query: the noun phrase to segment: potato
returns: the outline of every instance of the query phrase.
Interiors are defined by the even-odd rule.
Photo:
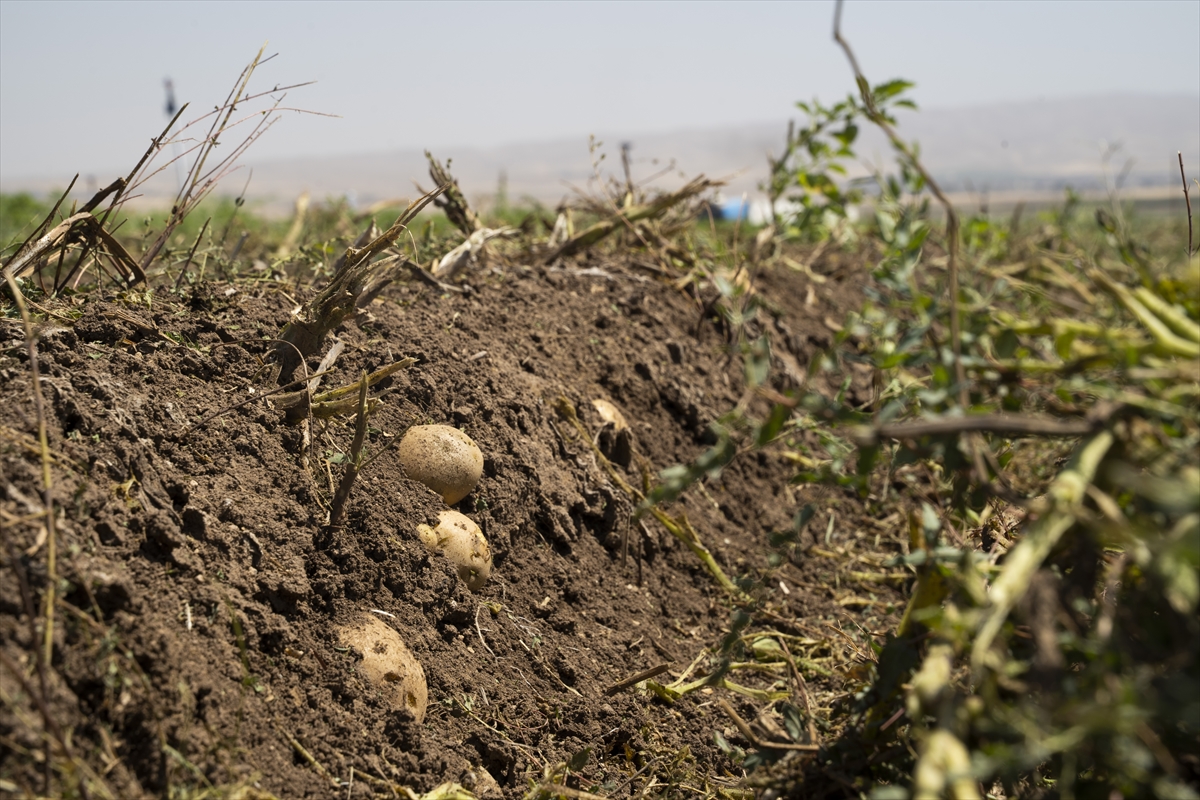
[[[465,778],[463,782],[465,787],[477,798],[494,797],[501,797],[503,793],[498,783],[488,770],[484,766],[473,767],[468,774],[469,778]],[[470,778],[474,779],[472,785],[467,785]]]
[[[596,443],[605,457],[610,461],[623,467],[628,468],[632,462],[633,448],[633,434],[621,411],[612,402],[598,398],[592,401],[592,405],[604,423],[597,435]]]
[[[483,454],[469,436],[454,427],[439,425],[426,425],[410,427],[397,449],[400,462],[406,476],[424,484],[442,496],[447,505],[453,505],[465,497],[475,488],[482,474]]]
[[[592,400],[592,404],[598,414],[605,423],[611,423],[617,431],[628,428],[629,427],[621,411],[612,402],[599,398]]]
[[[439,514],[439,522],[436,529],[424,524],[418,526],[418,534],[425,545],[431,552],[440,553],[456,565],[460,577],[471,591],[476,592],[483,588],[491,573],[492,559],[489,546],[479,527],[470,519],[461,513],[447,509]]]
[[[338,636],[343,645],[354,648],[364,656],[359,672],[377,688],[394,709],[408,709],[420,724],[424,719],[428,702],[428,693],[426,679],[420,663],[407,647],[398,632],[374,616],[366,615],[353,622],[339,627]]]

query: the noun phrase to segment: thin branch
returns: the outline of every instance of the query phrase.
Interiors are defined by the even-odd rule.
[[[970,399],[962,355],[958,263],[959,220],[954,208],[934,178],[926,169],[910,146],[900,138],[892,126],[876,106],[869,82],[865,78],[849,44],[841,35],[841,17],[844,0],[836,3],[833,39],[845,52],[855,75],[857,85],[869,118],[887,135],[893,146],[921,176],[944,210],[947,220],[946,234],[947,246],[951,341],[959,406],[965,411],[969,406]],[[984,486],[990,482],[978,450],[982,445],[974,436],[969,441],[979,482]]]
[[[272,390],[262,392],[250,398],[222,409],[201,420],[183,431],[178,437],[180,441],[194,431],[221,416],[249,404],[273,395],[287,391],[306,384],[309,380],[328,374],[334,370],[312,374],[278,387]],[[278,342],[282,340],[262,340]]]
[[[369,383],[368,375],[364,369],[360,379],[355,434],[343,476],[331,503],[329,527],[334,528],[340,527],[345,518],[345,507],[362,463],[362,451],[367,431],[367,418],[368,412],[367,395]]]
[[[1193,252],[1193,238],[1192,213],[1190,203],[1189,188],[1186,179],[1181,151],[1177,151],[1184,196],[1187,210],[1188,226],[1188,248],[1187,253],[1189,260]]]
[[[655,677],[667,671],[670,667],[670,663],[663,663],[652,668],[640,672],[615,683],[605,689],[604,694],[608,696],[614,695],[624,690],[641,682]]]
[[[57,566],[57,541],[56,516],[53,504],[51,458],[48,442],[48,427],[45,403],[41,390],[36,340],[30,316],[19,287],[11,272],[6,272],[5,277],[23,321],[38,428],[38,434],[42,468],[42,499],[48,536],[47,545],[47,579],[44,599],[43,662],[49,666],[52,659],[55,600],[58,581]]]
[[[8,265],[11,265],[16,262],[35,239],[39,239],[44,231],[48,228],[58,210],[63,202],[69,194],[80,176],[76,174],[66,189],[42,222],[22,244],[9,260]],[[6,266],[6,271],[9,271],[9,266]]]
[[[1061,421],[1043,418],[1014,416],[999,414],[986,414],[924,421],[907,422],[860,428],[851,435],[860,446],[875,446],[883,439],[900,440],[960,433],[992,433],[1021,436],[1071,437],[1087,435],[1095,431],[1102,421],[1080,420]]]
[[[188,256],[177,277],[174,289],[178,291],[183,278],[191,264],[196,251],[211,220],[210,216],[205,222],[200,231],[190,251]]]
[[[801,744],[770,742],[762,740],[754,733],[748,725],[724,698],[718,698],[716,702],[721,709],[731,720],[744,738],[748,740],[753,746],[761,750],[787,750],[805,752],[818,752],[822,749],[820,745],[810,744]]]

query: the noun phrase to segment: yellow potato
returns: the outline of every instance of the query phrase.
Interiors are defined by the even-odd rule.
[[[592,400],[592,404],[598,414],[605,423],[612,423],[615,429],[618,431],[629,427],[621,411],[611,402],[600,398]]]
[[[408,709],[420,724],[424,719],[428,702],[428,693],[426,679],[420,663],[407,647],[398,632],[373,615],[365,615],[354,622],[339,628],[338,636],[343,645],[351,647],[363,655],[360,671],[395,709]]]
[[[425,545],[431,552],[440,553],[456,565],[460,577],[471,591],[476,592],[483,588],[490,575],[493,564],[489,546],[479,527],[469,518],[454,510],[447,510],[439,513],[439,523],[435,529],[423,524],[418,526],[418,534]]]
[[[453,427],[441,425],[427,425],[410,427],[398,447],[398,457],[406,476],[424,484],[442,496],[447,505],[453,505],[468,495],[476,486],[482,474],[483,458],[481,451],[467,434]]]

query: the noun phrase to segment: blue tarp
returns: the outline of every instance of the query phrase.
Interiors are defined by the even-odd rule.
[[[722,220],[747,220],[750,210],[750,203],[742,198],[738,198],[733,200],[729,200],[714,206],[714,211],[719,211],[718,218]]]

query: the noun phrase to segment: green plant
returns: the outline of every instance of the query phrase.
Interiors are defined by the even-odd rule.
[[[1016,240],[1013,228],[976,216],[961,229],[948,203],[944,229],[931,216],[926,190],[945,201],[922,167],[916,146],[902,142],[859,74],[860,101],[819,110],[814,132],[855,112],[883,125],[897,147],[898,175],[879,176],[873,226],[859,232],[874,237],[880,249],[866,303],[808,369],[842,390],[829,396],[809,387],[778,393],[747,350],[747,385],[774,402],[764,414],[744,404],[718,421],[718,442],[694,461],[665,471],[643,507],[669,502],[690,486],[717,474],[739,451],[784,446],[802,467],[795,480],[859,497],[881,514],[898,506],[909,523],[901,554],[881,560],[880,579],[907,574],[912,583],[906,612],[890,635],[867,637],[861,663],[846,672],[853,690],[837,705],[841,730],[816,759],[820,776],[834,763],[858,764],[852,786],[875,797],[1058,796],[1194,797],[1200,771],[1194,757],[1200,743],[1200,660],[1195,647],[1200,590],[1200,391],[1200,328],[1194,303],[1200,260],[1179,261],[1177,241],[1158,253],[1145,246],[1125,216],[1101,209],[1095,217],[1103,242],[1072,227],[1075,195],[1051,219],[1054,249]],[[774,627],[767,581],[741,581],[748,600],[734,605],[732,628],[751,633]],[[773,538],[770,564],[794,557],[813,510],[809,505],[792,530]],[[742,766],[769,766],[785,753],[784,745],[762,741]],[[847,148],[805,150],[818,170],[848,153]],[[806,740],[795,705],[786,706],[791,741]],[[760,786],[790,787],[786,771],[764,773]],[[815,205],[802,205],[796,220],[811,227]],[[870,383],[862,384],[854,365],[869,367]],[[1026,254],[1019,263],[996,266],[1014,253]],[[929,257],[931,245],[948,257]]]

